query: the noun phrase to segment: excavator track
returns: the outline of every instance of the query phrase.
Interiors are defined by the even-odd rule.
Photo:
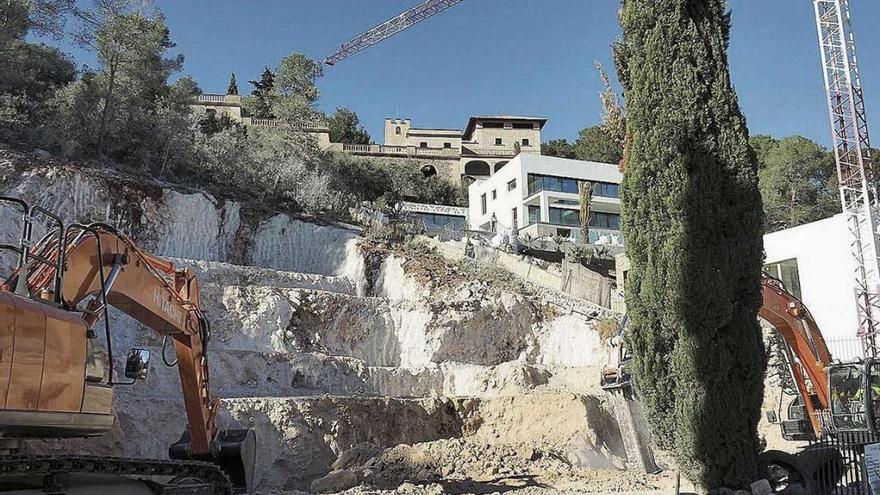
[[[39,476],[50,477],[54,475],[79,474],[93,474],[97,475],[167,477],[186,479],[196,479],[213,486],[213,495],[230,495],[235,493],[231,480],[218,466],[207,462],[145,459],[91,456],[61,456],[16,456],[0,457],[0,486],[8,477],[25,476]]]

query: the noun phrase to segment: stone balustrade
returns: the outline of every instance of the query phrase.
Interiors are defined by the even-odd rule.
[[[241,105],[241,95],[230,95],[208,94],[202,94],[197,96],[196,100],[200,103],[227,105]]]

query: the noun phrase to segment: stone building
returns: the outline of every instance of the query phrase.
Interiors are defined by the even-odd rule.
[[[355,155],[413,162],[429,174],[437,174],[457,182],[469,183],[490,178],[519,153],[540,155],[542,129],[547,122],[546,118],[504,115],[470,116],[463,133],[460,129],[412,127],[412,119],[386,118],[384,126],[384,144],[365,144],[331,143],[326,122],[303,122],[300,126],[307,132],[316,136],[321,149]],[[193,106],[196,112],[223,114],[244,125],[264,127],[273,127],[286,124],[274,119],[256,119],[243,116],[241,95],[201,94]]]

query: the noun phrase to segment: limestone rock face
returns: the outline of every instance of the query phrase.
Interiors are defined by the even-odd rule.
[[[221,427],[256,429],[258,441],[257,485],[261,491],[284,490],[342,491],[363,484],[387,488],[411,481],[429,484],[442,479],[528,474],[530,465],[562,472],[572,458],[595,469],[622,465],[620,436],[598,390],[598,378],[606,353],[595,329],[601,312],[587,303],[548,292],[531,292],[470,277],[441,260],[429,261],[400,252],[366,256],[357,230],[343,225],[320,224],[191,190],[143,185],[117,174],[47,164],[0,175],[0,194],[14,195],[59,212],[66,222],[100,221],[114,224],[145,249],[192,269],[200,279],[202,302],[212,327],[209,352],[212,393],[222,398]],[[110,316],[116,370],[122,370],[126,350],[141,346],[154,352],[147,380],[114,390],[118,422],[111,433],[99,438],[30,442],[28,450],[45,453],[73,452],[162,458],[186,426],[177,370],[161,363],[162,338],[127,316],[113,309]],[[18,232],[20,219],[5,209],[0,211],[2,235]],[[105,349],[103,334],[93,344]],[[11,167],[0,158],[0,172]],[[368,266],[367,258],[379,260],[377,266]]]

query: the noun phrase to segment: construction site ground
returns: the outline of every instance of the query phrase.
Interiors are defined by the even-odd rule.
[[[543,494],[558,493],[632,494],[673,493],[676,486],[675,465],[660,454],[661,473],[646,474],[627,469],[621,434],[608,400],[597,384],[608,351],[597,328],[615,315],[608,310],[554,291],[524,285],[504,274],[459,262],[450,262],[420,245],[392,247],[364,241],[358,229],[261,210],[230,200],[221,201],[201,192],[156,186],[145,187],[123,176],[57,164],[22,164],[16,154],[0,155],[0,192],[61,212],[66,222],[93,220],[118,225],[147,249],[194,270],[201,282],[202,299],[213,330],[210,345],[211,388],[222,400],[221,427],[256,429],[259,444],[255,482],[259,493]],[[143,346],[153,352],[148,379],[133,387],[116,387],[117,424],[111,433],[99,438],[29,443],[29,453],[72,453],[163,458],[184,429],[185,419],[177,371],[161,363],[161,339],[124,314],[111,312],[116,369],[122,369],[126,349]],[[0,213],[2,232],[16,232],[16,215]]]

